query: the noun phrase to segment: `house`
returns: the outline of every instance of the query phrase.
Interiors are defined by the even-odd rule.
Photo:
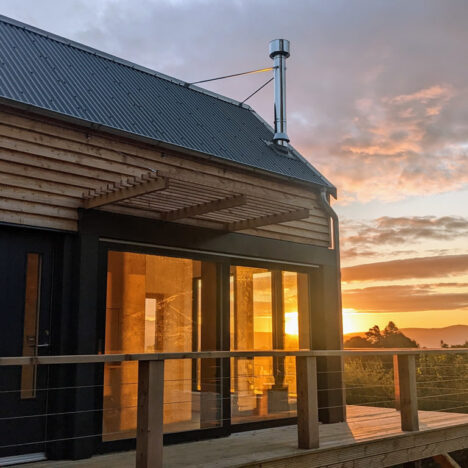
[[[273,130],[249,106],[3,16],[0,20],[0,298],[1,309],[0,356],[21,356],[213,350],[340,349],[342,341],[337,217],[329,206],[330,195],[336,197],[336,188],[288,143],[285,124],[284,62],[289,52],[287,40],[272,41],[271,54],[275,61],[276,120]],[[136,363],[119,363],[8,367],[0,368],[0,458],[19,461],[40,459],[83,458],[99,452],[133,447],[136,423]],[[166,363],[164,423],[167,442],[220,436],[252,428],[293,423],[296,397],[293,359],[260,357],[253,359],[175,361]],[[319,383],[320,418],[324,423],[342,421],[345,416],[340,380],[341,358],[319,358]]]

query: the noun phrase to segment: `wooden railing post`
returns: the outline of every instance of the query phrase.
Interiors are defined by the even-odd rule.
[[[404,431],[419,431],[418,407],[416,381],[416,372],[415,355],[399,355],[397,360],[398,366],[399,394],[401,421],[401,429]]]
[[[393,355],[394,384],[395,402],[395,408],[398,412],[400,409],[400,386],[398,368],[398,355]]]
[[[154,361],[139,361],[138,378],[138,397],[137,420],[136,463],[136,468],[162,468],[163,464],[163,401],[164,379],[164,360]]]
[[[296,356],[297,402],[298,447],[305,449],[319,448],[319,432],[318,409],[317,382],[317,365],[315,357],[305,356]]]

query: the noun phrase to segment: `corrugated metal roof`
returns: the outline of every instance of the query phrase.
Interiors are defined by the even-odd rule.
[[[0,96],[13,101],[172,145],[207,154],[224,160],[335,189],[326,179],[293,149],[288,155],[280,154],[271,143],[274,131],[249,107],[185,83],[85,46],[48,33],[0,15]]]

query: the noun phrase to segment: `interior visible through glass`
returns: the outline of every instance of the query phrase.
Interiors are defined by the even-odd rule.
[[[23,341],[23,356],[37,356],[37,341],[40,301],[41,263],[41,255],[37,253],[28,253],[26,260],[26,268],[24,310]],[[36,397],[36,387],[37,365],[23,365],[21,373],[21,399],[28,399]]]
[[[179,258],[124,252],[109,251],[108,256],[105,353],[118,353],[186,352],[217,349],[219,323],[217,304],[217,267],[215,263]],[[218,426],[221,422],[221,408],[219,366],[216,360],[207,359],[200,362],[188,360],[169,360],[165,362],[164,405],[164,432],[176,432]],[[135,437],[137,405],[137,384],[138,370],[137,363],[107,363],[104,370],[103,441]]]
[[[303,273],[239,266],[232,266],[231,270],[230,283],[230,318],[231,350],[299,349],[300,341],[302,347],[309,347],[308,315],[309,317],[307,275]],[[265,419],[290,417],[295,415],[297,397],[296,390],[295,361],[294,357],[258,357],[253,359],[237,358],[231,359],[231,413],[233,424]]]

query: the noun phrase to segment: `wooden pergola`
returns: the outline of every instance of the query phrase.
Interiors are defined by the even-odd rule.
[[[309,218],[309,208],[298,208],[288,204],[255,196],[202,185],[186,179],[166,175],[156,171],[150,171],[138,177],[132,177],[124,179],[120,182],[106,185],[98,189],[91,190],[83,195],[83,208],[92,209],[117,205],[156,213],[158,218],[164,221],[177,221],[182,219],[193,218],[214,222],[218,224],[220,229],[227,231],[238,231],[291,221]]]

